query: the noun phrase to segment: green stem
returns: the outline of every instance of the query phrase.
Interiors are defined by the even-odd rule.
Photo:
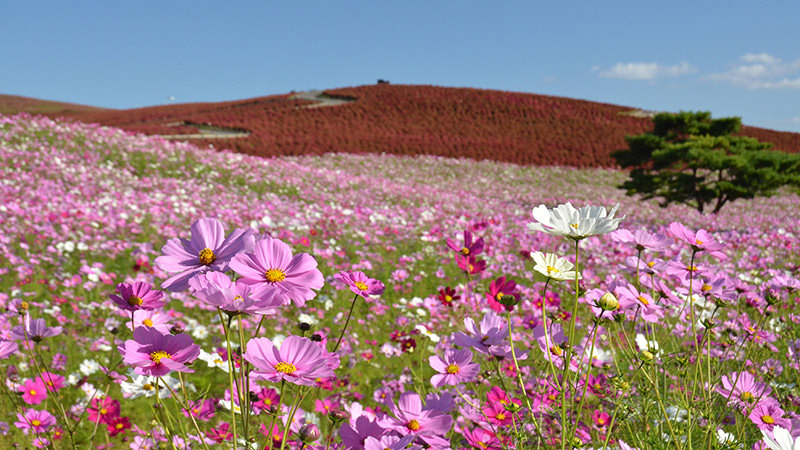
[[[238,435],[236,426],[235,411],[235,406],[233,401],[234,393],[236,390],[234,383],[235,372],[232,360],[232,352],[229,327],[225,325],[225,321],[221,309],[218,308],[218,312],[225,333],[227,345],[227,359],[229,371],[229,381],[231,396],[231,423],[233,434],[233,446],[234,450],[237,450],[238,442]]]
[[[332,351],[332,353],[336,352],[342,340],[348,326],[354,307],[359,296],[357,293],[354,297],[350,307],[348,313],[345,324],[341,331],[340,335],[334,348]]]

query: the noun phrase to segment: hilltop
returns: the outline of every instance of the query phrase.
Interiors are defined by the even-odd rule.
[[[624,136],[645,132],[652,127],[648,114],[635,108],[561,97],[490,90],[413,85],[384,84],[334,89],[309,93],[293,93],[226,102],[175,104],[124,110],[113,110],[0,95],[0,113],[22,111],[118,127],[129,131],[189,140],[198,145],[211,145],[253,155],[265,156],[321,154],[335,152],[416,155],[420,154],[502,161],[526,165],[563,165],[581,167],[613,167],[611,152],[626,147]],[[800,153],[800,134],[744,126],[741,134],[773,143],[775,149]]]

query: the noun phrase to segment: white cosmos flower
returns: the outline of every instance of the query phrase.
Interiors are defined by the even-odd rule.
[[[763,441],[771,450],[800,450],[800,437],[793,439],[793,438],[789,431],[779,426],[775,426],[772,431],[774,437],[770,438],[767,431],[762,429]]]
[[[617,229],[620,222],[625,217],[613,218],[620,204],[615,205],[608,214],[605,207],[595,206],[587,206],[577,209],[568,202],[549,210],[544,204],[533,209],[532,216],[535,221],[528,223],[528,228],[533,231],[541,231],[552,235],[563,236],[575,240],[579,240],[589,236],[608,233]]]
[[[536,251],[529,253],[535,263],[534,270],[535,271],[551,279],[560,281],[571,280],[575,280],[575,278],[581,279],[581,275],[573,270],[574,265],[566,259],[552,253],[544,253]]]

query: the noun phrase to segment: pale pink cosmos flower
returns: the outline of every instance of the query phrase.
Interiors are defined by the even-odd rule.
[[[313,386],[318,378],[326,378],[334,375],[333,370],[329,367],[327,358],[322,349],[308,338],[293,335],[286,338],[281,344],[279,348],[266,338],[255,338],[248,341],[244,358],[255,367],[250,378],[256,380],[261,379],[273,382],[278,382],[282,380],[298,385]]]
[[[435,355],[429,356],[429,365],[439,373],[432,376],[431,383],[436,387],[440,387],[446,385],[456,385],[474,380],[480,371],[480,365],[476,363],[472,362],[472,352],[468,349],[461,349],[459,350],[449,349],[445,351],[444,358]]]
[[[366,300],[371,296],[376,295],[380,295],[384,292],[385,288],[384,284],[378,280],[370,278],[361,271],[342,271],[337,274],[333,278],[348,287],[353,293],[362,297]]]
[[[134,339],[125,341],[118,349],[123,357],[123,362],[134,366],[134,372],[141,375],[162,376],[172,371],[185,372],[192,372],[194,371],[185,365],[192,362],[199,356],[200,346],[193,343],[192,338],[185,334],[172,335],[162,333],[154,328],[139,327],[135,329],[133,335]]]
[[[390,408],[392,415],[378,420],[379,425],[396,432],[403,436],[411,434],[416,435],[430,446],[436,448],[445,448],[450,444],[444,437],[453,425],[453,418],[449,415],[440,410],[423,405],[419,394],[412,392],[405,392],[400,395],[398,402]]]
[[[302,307],[306,301],[312,299],[316,296],[315,289],[320,289],[324,284],[324,278],[322,274],[317,268],[317,262],[311,255],[304,253],[293,255],[289,246],[281,240],[266,236],[256,242],[252,253],[240,253],[233,258],[230,264],[230,268],[243,277],[237,281],[251,286],[252,290],[250,296],[262,298],[273,298],[276,303],[288,304],[292,302],[298,307]]]
[[[241,282],[232,281],[228,276],[220,272],[208,272],[192,278],[189,282],[193,295],[208,304],[217,307],[231,315],[242,313],[249,314],[274,314],[282,304],[276,296],[256,297],[252,296],[252,286]]]
[[[189,286],[187,281],[196,275],[209,271],[216,271],[223,272],[228,270],[228,264],[237,253],[249,251],[253,248],[255,237],[254,230],[247,228],[235,229],[229,236],[225,237],[223,225],[219,220],[211,218],[201,218],[191,225],[191,239],[171,238],[162,249],[163,255],[155,258],[155,264],[165,272],[174,274],[162,283],[160,287],[174,292],[186,290]]]
[[[672,236],[679,240],[689,244],[694,252],[707,252],[718,259],[723,260],[728,258],[721,250],[725,246],[717,241],[707,231],[703,229],[693,232],[679,222],[672,222],[668,227],[668,233]]]
[[[18,351],[18,345],[15,341],[0,340],[0,359],[7,359],[11,355]]]

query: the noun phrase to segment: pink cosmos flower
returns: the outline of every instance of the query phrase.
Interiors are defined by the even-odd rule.
[[[609,237],[614,241],[626,244],[633,244],[637,251],[650,250],[656,252],[664,251],[669,245],[667,237],[661,234],[653,234],[644,229],[639,229],[634,232],[624,229],[619,229],[609,234]]]
[[[165,272],[175,274],[162,283],[161,287],[173,292],[186,290],[189,286],[187,281],[198,274],[208,271],[226,271],[231,260],[237,253],[249,251],[253,248],[255,239],[254,230],[247,228],[236,229],[226,238],[224,234],[224,227],[219,220],[211,218],[202,218],[193,223],[191,227],[191,239],[171,238],[162,249],[163,255],[155,258],[155,264]]]
[[[41,376],[37,379],[43,383],[46,387],[48,391],[55,392],[64,387],[64,383],[65,379],[63,376],[47,371],[43,371]]]
[[[46,433],[48,429],[56,424],[56,418],[46,410],[40,411],[32,409],[26,409],[24,415],[17,413],[18,421],[13,424],[18,428],[22,430],[26,435],[30,429],[35,433],[40,434]]]
[[[777,426],[778,426],[788,429],[792,428],[792,421],[784,417],[784,411],[778,406],[777,401],[773,403],[760,403],[751,410],[748,417],[760,430],[772,431]]]
[[[314,298],[317,294],[311,289],[320,289],[324,284],[324,278],[322,274],[317,268],[317,261],[310,255],[302,253],[293,256],[289,246],[281,240],[266,236],[256,243],[252,253],[240,253],[233,258],[230,264],[231,269],[243,277],[238,282],[249,284],[252,288],[251,295],[255,297],[275,297],[274,301],[284,304],[288,304],[293,301],[297,307],[302,307],[306,301]]]
[[[470,231],[464,229],[463,236],[463,245],[460,245],[455,241],[449,238],[446,239],[446,243],[449,248],[455,252],[465,257],[472,256],[476,256],[481,253],[484,247],[484,242],[483,238],[479,238],[473,241],[472,235]]]
[[[18,344],[13,341],[0,340],[0,359],[7,359],[11,355],[18,351]]]
[[[38,379],[26,379],[20,387],[19,385],[19,390],[22,394],[22,399],[28,404],[41,404],[47,397],[47,386]]]
[[[381,281],[367,277],[363,272],[359,271],[347,272],[349,271],[342,271],[335,275],[334,274],[334,279],[349,287],[353,293],[362,297],[366,300],[373,295],[380,295],[384,292],[385,288],[384,284]]]
[[[481,353],[489,355],[495,355],[497,349],[503,347],[507,344],[508,334],[508,328],[506,322],[496,314],[490,310],[477,325],[472,318],[468,317],[464,320],[464,323],[467,333],[458,332],[454,333],[454,341],[456,345],[463,347],[470,347]]]
[[[432,354],[429,358],[429,362],[432,368],[439,373],[432,376],[431,383],[436,387],[440,387],[446,385],[456,385],[474,380],[477,375],[480,371],[480,365],[472,362],[472,352],[468,349],[457,350],[449,349],[445,351],[444,359]]]
[[[316,383],[316,379],[334,376],[333,370],[329,368],[327,358],[320,347],[310,339],[294,335],[286,338],[278,349],[268,338],[254,338],[248,342],[244,358],[253,365],[252,379],[261,379],[276,382],[283,380],[298,385],[312,386]]]
[[[771,387],[765,383],[757,381],[753,375],[745,370],[740,373],[734,372],[728,375],[722,375],[721,380],[722,386],[717,388],[718,393],[728,400],[729,404],[734,404],[744,409],[754,405],[756,401],[763,403],[769,399],[773,401],[769,396],[771,392]]]
[[[472,275],[473,274],[480,273],[486,270],[487,264],[486,260],[478,260],[472,255],[464,257],[466,256],[460,255],[456,255],[456,259],[458,267],[468,274]]]
[[[13,339],[18,340],[25,340],[26,338],[35,342],[40,342],[43,338],[55,336],[62,332],[62,327],[48,327],[44,319],[30,319],[30,316],[26,315],[24,321],[24,325],[20,325],[16,326],[9,332],[9,336]]]
[[[479,427],[477,427],[472,430],[468,428],[464,428],[462,432],[464,437],[471,446],[477,449],[490,450],[499,450],[505,447],[503,443],[498,439],[496,435],[492,432]]]
[[[240,313],[251,314],[274,314],[282,304],[276,296],[256,297],[252,295],[252,286],[241,282],[232,281],[228,276],[220,272],[208,272],[193,277],[189,282],[193,295],[199,299],[210,305],[215,306],[232,315]]]
[[[664,310],[662,306],[657,305],[651,296],[644,292],[640,292],[634,285],[629,284],[625,285],[620,285],[616,287],[615,292],[619,301],[619,308],[633,312],[637,310],[641,315],[643,320],[652,323],[659,322],[664,316]]]
[[[691,231],[681,223],[677,222],[672,222],[668,227],[668,233],[677,239],[689,244],[694,252],[707,252],[718,259],[723,260],[728,258],[721,250],[724,246],[720,243],[714,240],[710,233],[703,229],[698,230],[696,233]]]
[[[165,303],[164,295],[162,291],[152,290],[151,285],[146,282],[137,281],[133,283],[120,283],[116,286],[117,294],[110,294],[109,297],[122,309],[128,311],[134,311],[142,309],[147,310],[153,310],[161,308]]]
[[[453,423],[453,418],[439,410],[433,408],[423,407],[420,396],[414,392],[403,392],[396,405],[392,405],[391,411],[392,415],[379,420],[378,423],[385,428],[393,430],[403,436],[414,434],[424,441],[430,446],[436,448],[444,448],[450,445],[443,437],[450,429]]]
[[[135,329],[133,335],[134,339],[125,341],[118,349],[123,357],[123,362],[134,366],[134,371],[140,375],[162,376],[172,371],[187,372],[194,371],[185,365],[192,362],[199,356],[200,346],[193,343],[192,338],[185,334],[172,335],[163,333],[154,328],[139,327]]]
[[[508,280],[503,275],[490,283],[489,290],[485,295],[489,305],[492,310],[499,312],[505,311],[506,307],[499,302],[502,296],[512,296],[518,300],[519,300],[520,295],[516,288],[518,287],[515,282],[509,278]]]
[[[110,397],[104,397],[102,398],[93,398],[89,407],[87,407],[88,419],[94,423],[98,422],[107,424],[111,423],[113,419],[120,416],[120,402]]]
[[[173,326],[173,317],[159,310],[138,310],[133,313],[133,329],[140,327],[144,327],[153,328],[165,334],[168,334]],[[128,321],[126,325],[127,329],[131,329],[131,321]]]

